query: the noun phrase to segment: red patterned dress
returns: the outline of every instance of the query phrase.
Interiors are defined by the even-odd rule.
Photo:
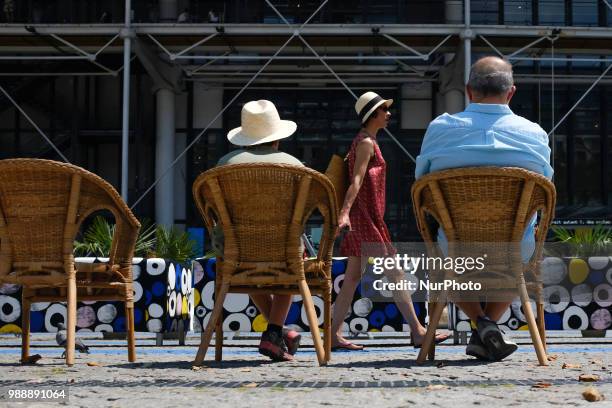
[[[372,138],[374,142],[374,156],[370,158],[365,176],[361,187],[349,213],[352,230],[347,232],[341,244],[340,251],[343,256],[362,256],[362,244],[367,244],[367,255],[373,255],[382,256],[395,254],[395,250],[391,244],[390,234],[384,221],[385,205],[385,188],[386,164],[375,138]],[[353,179],[357,145],[366,137],[372,137],[362,131],[354,139],[348,154],[348,162],[349,180]]]

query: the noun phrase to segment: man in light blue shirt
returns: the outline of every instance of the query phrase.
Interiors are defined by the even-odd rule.
[[[426,174],[452,168],[480,166],[520,167],[552,178],[553,170],[550,164],[550,151],[547,134],[539,125],[513,113],[508,105],[516,90],[513,82],[512,67],[508,62],[496,57],[484,57],[473,64],[466,90],[471,102],[465,111],[455,114],[443,114],[432,121],[425,134],[420,154],[417,158],[415,175],[417,179]],[[477,302],[458,302],[458,306],[477,324],[478,332],[474,329],[466,353],[484,360],[501,360],[516,350],[516,345],[504,338],[495,323],[508,308],[509,302],[488,302],[484,308]],[[535,246],[535,216],[525,230],[521,248],[523,260],[527,261],[533,253]],[[448,246],[444,232],[439,228],[437,241],[444,252]]]

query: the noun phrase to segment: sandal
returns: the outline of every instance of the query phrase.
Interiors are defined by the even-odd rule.
[[[438,344],[443,342],[449,338],[451,334],[445,333],[437,333],[436,331],[436,335],[434,340],[435,344]],[[410,344],[415,348],[413,349],[418,349],[422,348],[422,345],[415,345],[412,339]]]
[[[332,346],[331,350],[334,351],[344,350],[349,351],[356,351],[363,350],[364,346],[363,345],[359,345],[351,342],[345,341],[343,341],[338,343],[334,346]]]

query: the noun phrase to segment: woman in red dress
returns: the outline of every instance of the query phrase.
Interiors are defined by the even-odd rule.
[[[384,221],[386,164],[377,143],[376,136],[379,131],[387,126],[391,116],[389,108],[394,100],[386,100],[373,92],[367,92],[358,99],[355,108],[362,122],[362,128],[353,141],[348,154],[348,164],[350,184],[339,217],[339,230],[348,229],[340,248],[341,254],[349,258],[342,286],[334,304],[332,330],[335,335],[331,342],[334,349],[361,350],[363,346],[352,343],[343,338],[341,331],[343,322],[362,274],[361,258],[362,254],[362,244],[367,244],[369,249],[374,244],[377,256],[393,255],[397,252],[391,243],[391,237]],[[394,300],[411,329],[412,342],[418,347],[422,342],[426,331],[417,318],[409,293],[402,291],[393,291]],[[445,340],[449,335],[436,335],[436,343]]]

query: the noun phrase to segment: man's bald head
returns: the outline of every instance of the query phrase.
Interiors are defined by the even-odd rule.
[[[498,57],[489,56],[478,59],[471,67],[468,85],[472,92],[481,97],[505,96],[512,88],[514,84],[513,79],[512,67],[510,63]]]

